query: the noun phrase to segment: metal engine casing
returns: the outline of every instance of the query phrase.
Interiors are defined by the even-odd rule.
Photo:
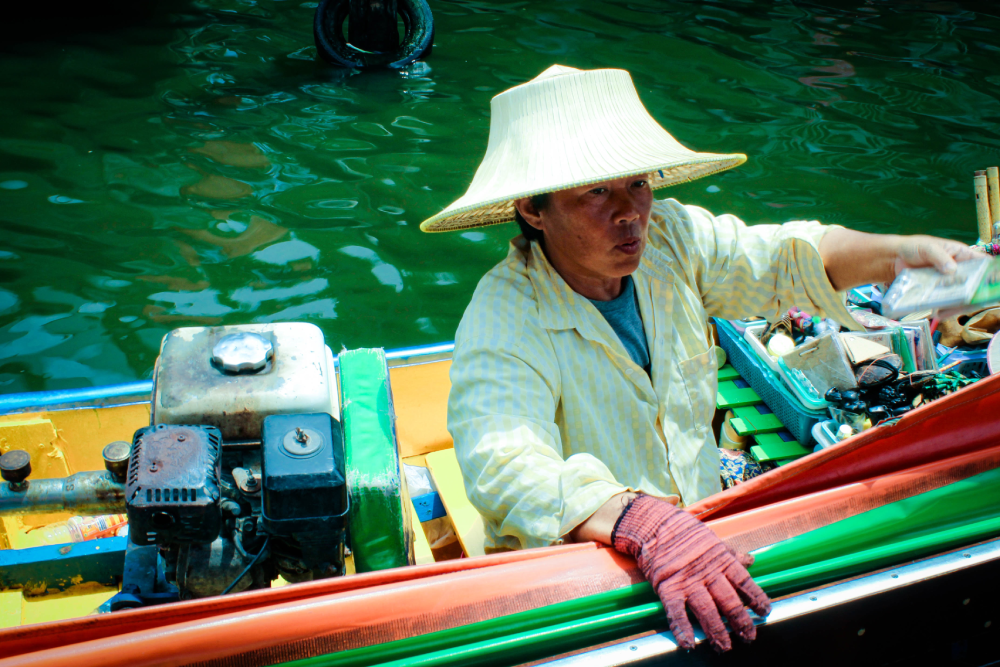
[[[271,414],[322,413],[340,416],[333,356],[319,328],[309,323],[275,323],[231,326],[178,328],[164,336],[154,375],[152,424],[204,424],[218,427],[225,441],[260,441],[263,418]],[[273,347],[273,354],[265,367],[256,372],[234,373],[220,369],[212,361],[213,349],[220,340],[234,333],[254,333],[267,339]]]
[[[139,429],[134,436],[126,483],[126,506],[131,541],[137,545],[193,544],[213,542],[219,535],[222,522],[221,509],[220,466],[222,450],[222,439],[219,429],[210,426],[158,425]]]
[[[188,599],[269,586],[279,575],[291,583],[344,574],[345,522],[348,509],[343,436],[338,420],[339,402],[334,359],[319,327],[305,323],[275,323],[232,326],[179,328],[165,335],[154,372],[151,420],[155,426],[137,431],[128,487],[131,546],[126,558],[127,579],[118,608],[158,602],[166,595]],[[265,423],[303,428],[318,436],[312,443],[323,442],[306,456],[294,448],[286,457],[266,448]],[[200,478],[205,488],[174,484],[167,489],[167,477],[193,484]],[[153,454],[160,450],[175,452],[170,462]],[[200,428],[203,438],[191,437]]]

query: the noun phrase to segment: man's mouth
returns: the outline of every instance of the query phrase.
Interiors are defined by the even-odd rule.
[[[625,241],[615,246],[616,248],[629,255],[633,255],[639,252],[641,245],[641,239],[638,237],[631,237]]]

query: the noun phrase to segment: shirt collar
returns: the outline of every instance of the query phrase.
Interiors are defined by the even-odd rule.
[[[528,275],[537,297],[539,323],[547,329],[558,330],[575,328],[585,335],[598,336],[593,324],[593,314],[599,314],[596,308],[583,296],[574,291],[550,263],[537,241],[528,242],[522,235],[511,240],[511,252],[517,252],[525,261]],[[642,280],[640,274],[650,279],[669,281],[670,258],[647,243],[639,268],[633,276],[633,280]]]

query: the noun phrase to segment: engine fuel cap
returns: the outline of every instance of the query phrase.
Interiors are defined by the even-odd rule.
[[[227,335],[220,339],[213,348],[212,362],[218,367],[225,371],[233,373],[248,372],[255,372],[264,368],[273,355],[273,346],[270,340],[259,334],[248,332],[240,332]]]

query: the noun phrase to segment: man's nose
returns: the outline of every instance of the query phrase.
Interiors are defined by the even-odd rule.
[[[614,219],[617,224],[626,224],[631,223],[639,219],[640,215],[640,210],[634,198],[626,191],[616,195],[614,200],[616,205],[614,213]]]

